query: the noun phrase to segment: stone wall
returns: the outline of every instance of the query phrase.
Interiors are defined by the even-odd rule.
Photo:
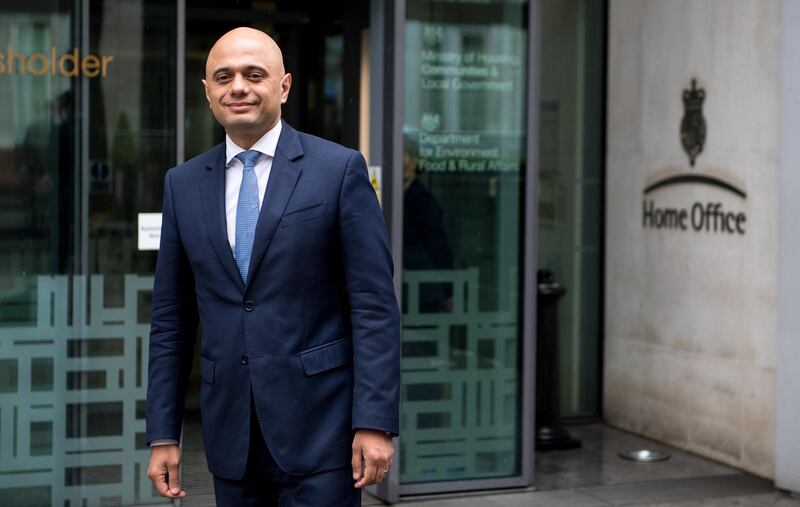
[[[604,415],[609,423],[768,477],[774,475],[776,320],[780,2],[771,0],[610,0],[608,90]],[[681,141],[681,124],[686,112],[682,95],[694,79],[705,95],[701,111],[706,123],[705,143],[693,167]],[[688,130],[688,139],[697,138],[696,121]],[[644,189],[661,181],[671,182],[646,193]]]

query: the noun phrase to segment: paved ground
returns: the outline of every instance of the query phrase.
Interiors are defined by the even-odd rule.
[[[474,498],[405,503],[400,504],[409,507],[546,507],[595,507],[616,506],[645,507],[724,507],[734,506],[761,507],[794,507],[800,504],[798,500],[788,498],[778,493],[697,499],[671,502],[621,503],[615,503],[573,491],[561,491],[519,494],[498,495]]]
[[[535,482],[536,491],[519,491],[456,497],[426,497],[403,499],[402,507],[595,507],[618,506],[647,507],[800,507],[800,500],[773,489],[771,482],[663,445],[599,424],[570,427],[570,431],[583,441],[582,449],[537,454]],[[187,427],[186,468],[184,474],[184,484],[189,495],[183,503],[183,507],[210,507],[214,505],[212,488],[200,447],[189,442],[199,442]],[[669,452],[671,460],[653,463],[636,463],[618,458],[619,451],[647,448]],[[364,494],[363,506],[378,506],[383,502]]]

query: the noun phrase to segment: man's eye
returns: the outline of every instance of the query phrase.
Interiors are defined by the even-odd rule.
[[[220,74],[215,77],[216,82],[217,81],[225,81],[229,79],[229,76],[226,74]]]
[[[257,80],[262,78],[263,76],[259,73],[253,73],[248,76],[250,80]]]

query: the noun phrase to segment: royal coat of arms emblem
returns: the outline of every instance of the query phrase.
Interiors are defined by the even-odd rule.
[[[696,159],[702,151],[706,138],[707,131],[705,118],[702,113],[702,107],[705,97],[705,91],[701,88],[697,88],[696,83],[696,79],[692,79],[691,84],[691,88],[683,90],[684,115],[682,119],[680,127],[681,131],[681,143],[683,148],[689,157],[690,165],[693,167]]]

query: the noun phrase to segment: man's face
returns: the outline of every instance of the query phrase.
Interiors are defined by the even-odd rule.
[[[275,125],[280,118],[281,106],[287,100],[291,84],[291,75],[285,73],[280,52],[274,42],[263,33],[247,29],[237,29],[223,36],[215,45],[209,54],[206,67],[206,77],[203,81],[207,98],[214,116],[232,138],[237,137],[254,141]]]

